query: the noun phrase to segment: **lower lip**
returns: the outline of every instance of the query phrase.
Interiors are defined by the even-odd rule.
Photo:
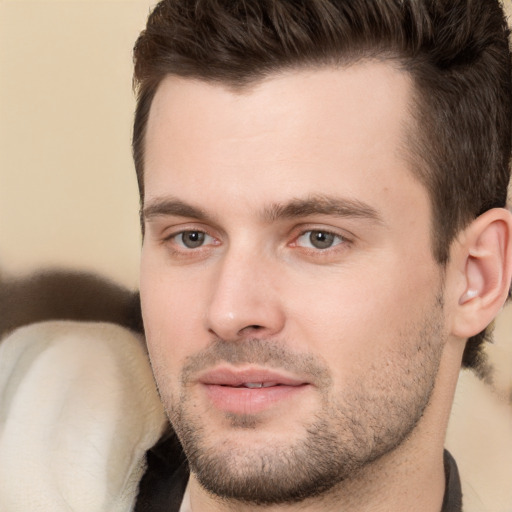
[[[297,386],[289,386],[285,385],[256,388],[234,387],[209,384],[204,385],[207,396],[216,408],[228,413],[244,415],[251,415],[259,413],[277,405],[282,405],[287,401],[304,392],[310,386],[306,384]]]

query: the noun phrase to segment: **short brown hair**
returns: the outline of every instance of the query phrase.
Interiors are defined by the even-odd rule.
[[[394,60],[410,73],[415,85],[415,104],[413,114],[418,128],[408,142],[413,171],[428,190],[433,212],[433,252],[439,264],[446,264],[451,243],[459,231],[480,214],[491,208],[506,206],[510,168],[512,104],[511,65],[507,24],[499,0],[164,0],[155,7],[134,48],[134,84],[137,91],[137,103],[133,135],[133,152],[142,204],[144,199],[144,138],[152,100],[161,81],[167,74],[221,83],[238,89],[285,68],[341,65],[364,59]],[[476,369],[481,362],[481,348],[487,330],[468,340],[462,364]]]

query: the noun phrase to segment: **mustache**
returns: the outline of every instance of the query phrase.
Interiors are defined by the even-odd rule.
[[[220,339],[215,339],[204,349],[186,358],[183,367],[181,379],[183,386],[192,381],[197,374],[221,363],[226,363],[236,366],[247,364],[252,364],[274,369],[280,369],[304,377],[309,381],[321,387],[327,386],[333,381],[327,364],[319,357],[313,354],[293,351],[283,342],[258,338],[250,338],[239,341],[227,341]]]

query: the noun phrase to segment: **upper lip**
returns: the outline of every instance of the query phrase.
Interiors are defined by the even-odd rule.
[[[274,385],[299,386],[309,383],[297,376],[291,376],[278,371],[260,368],[255,368],[237,369],[225,367],[220,367],[201,373],[198,379],[200,383],[209,385],[240,386],[246,383],[271,383]]]

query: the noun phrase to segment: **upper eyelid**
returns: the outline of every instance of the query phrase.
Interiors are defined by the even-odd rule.
[[[170,226],[161,230],[161,234],[158,238],[165,242],[185,232],[201,232],[217,240],[225,238],[225,234],[220,230],[209,226],[205,226],[202,222],[190,221],[181,223],[177,225]],[[309,232],[317,231],[327,233],[339,237],[346,242],[352,242],[358,237],[345,229],[313,223],[305,223],[294,227],[288,232],[288,240],[287,244],[296,240],[300,237]]]
[[[178,240],[181,234],[181,238],[186,233],[201,233],[205,235],[204,243],[205,243],[193,248],[187,247],[188,250],[198,250],[208,245],[211,245],[212,241],[217,240],[213,236],[204,231],[196,230],[185,230],[170,236],[167,240],[174,239],[176,244],[180,246],[182,245]],[[209,243],[205,237],[209,237],[211,240]]]
[[[177,229],[176,233],[184,231],[202,231],[218,238],[220,236],[224,236],[224,232],[222,228],[214,222],[203,220],[201,218],[171,215],[151,215],[145,219],[145,226],[150,227],[156,233],[160,233],[158,238],[162,238],[162,233]]]
[[[183,225],[177,225],[163,229],[162,232],[161,238],[165,241],[187,232],[201,232],[213,238],[219,238],[217,234],[214,232],[215,230],[207,228],[203,226],[191,225],[187,226],[185,222]],[[189,224],[194,224],[193,222]]]
[[[304,234],[310,232],[318,232],[330,234],[337,236],[344,237],[345,235],[334,229],[326,228],[318,228],[312,227],[314,228],[309,228],[301,230],[299,234]]]
[[[200,254],[211,249],[212,246],[221,245],[216,243],[218,239],[204,230],[198,229],[183,229],[178,231],[174,231],[161,239],[159,243],[177,256],[179,255],[184,256],[188,254],[191,258],[193,254]],[[212,240],[200,245],[196,247],[186,247],[185,244],[180,243],[176,238],[188,232],[200,232],[211,238]]]
[[[307,229],[301,232],[294,238],[298,238],[308,233],[312,233],[314,232],[327,234],[335,236],[345,240],[345,239],[349,239],[348,238],[345,234],[337,232],[333,230],[323,229]]]
[[[326,252],[332,249],[333,250],[340,245],[352,244],[352,241],[348,238],[342,234],[327,230],[315,229],[309,229],[304,231],[303,231],[293,238],[291,245],[295,245],[304,249],[308,250],[312,250],[311,248],[299,246],[297,242],[301,238],[308,233],[317,232],[332,235],[340,239],[340,242],[334,245],[324,249],[314,249],[315,251],[318,250],[322,252]]]
[[[297,229],[293,237],[295,239],[309,232],[314,232],[314,231],[326,233],[341,237],[344,240],[348,242],[353,240],[357,238],[354,234],[350,232],[345,229],[330,227],[325,227],[318,225],[307,225],[295,228]]]

